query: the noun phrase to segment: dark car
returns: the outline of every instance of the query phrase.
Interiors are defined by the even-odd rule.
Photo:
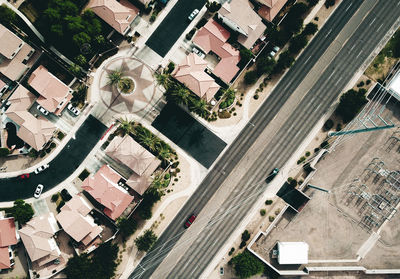
[[[186,222],[184,226],[185,228],[189,228],[191,225],[195,220],[197,216],[193,214],[192,214]]]
[[[269,175],[266,179],[266,181],[265,179],[266,183],[270,183],[275,177],[279,172],[279,168],[274,168],[274,169]]]

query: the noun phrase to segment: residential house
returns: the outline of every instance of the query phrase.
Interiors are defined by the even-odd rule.
[[[289,0],[257,0],[261,5],[261,6],[258,11],[258,14],[266,20],[271,22],[284,6],[287,2]]]
[[[220,87],[211,76],[206,73],[207,63],[204,59],[193,53],[190,53],[177,67],[172,74],[174,78],[183,84],[199,97],[209,102],[220,88]]]
[[[70,200],[62,207],[60,213],[55,217],[65,232],[70,236],[78,243],[82,243],[86,247],[92,243],[100,234],[104,230],[100,226],[94,223],[93,217],[89,214],[92,209],[88,202],[86,202],[84,198],[78,195],[76,195]]]
[[[28,82],[31,87],[37,91],[40,95],[36,102],[48,111],[53,113],[57,115],[61,115],[61,113],[71,99],[73,90],[52,74],[43,66],[41,65],[30,75]]]
[[[9,99],[10,105],[6,112],[6,116],[17,126],[17,136],[37,151],[41,150],[52,137],[56,131],[56,127],[49,121],[45,118],[41,116],[37,118],[30,113],[28,111],[36,98],[34,95],[21,85],[20,84]]]
[[[115,0],[91,0],[88,5],[89,10],[90,9],[98,16],[111,26],[118,32],[124,36],[130,29],[132,23],[139,13],[139,9],[133,5],[127,0],[122,0],[119,2]]]
[[[145,6],[146,6],[152,1],[150,0],[137,0]]]
[[[55,261],[61,257],[61,252],[58,246],[54,237],[55,235],[60,229],[55,218],[53,213],[50,213],[43,215],[32,218],[23,228],[19,230],[19,234],[25,247],[25,248],[30,259],[35,265],[39,267],[43,266],[48,263]]]
[[[0,24],[0,72],[9,79],[14,81],[19,80],[28,68],[26,64],[34,52],[34,49],[13,33],[4,26]]]
[[[239,67],[237,65],[240,60],[240,56],[239,51],[227,42],[230,36],[230,32],[228,31],[213,19],[211,19],[197,32],[193,40],[193,43],[206,53],[210,53],[211,52],[215,54],[219,57],[219,61],[212,71],[214,75],[218,76],[221,80],[228,84],[229,84],[239,70]]]
[[[253,9],[253,7],[249,0],[237,0],[233,1],[224,3],[218,13],[218,16],[223,22],[225,24],[233,30],[239,33],[238,42],[248,49],[251,49],[255,43],[263,34],[266,28],[266,27],[262,22],[262,20]]]
[[[151,184],[151,176],[160,164],[162,162],[127,134],[125,137],[115,137],[111,142],[105,151],[107,155],[127,167],[134,172],[127,180],[126,184],[130,187],[137,193],[142,196]]]
[[[0,78],[0,96],[8,89],[8,85],[2,80]]]
[[[118,182],[123,178],[106,164],[98,170],[94,176],[89,176],[83,181],[82,188],[84,190],[95,200],[104,207],[103,212],[110,218],[115,221],[119,217],[120,217],[132,202],[134,197],[129,194],[124,188],[118,185]]]
[[[17,243],[19,237],[17,233],[15,224],[14,222],[14,218],[1,218],[0,221],[0,271],[11,268],[14,264],[13,257],[13,253],[11,247]]]

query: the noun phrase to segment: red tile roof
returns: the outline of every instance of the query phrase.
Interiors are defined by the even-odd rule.
[[[201,98],[204,98],[207,102],[211,101],[211,100],[220,87],[214,80],[211,76],[206,73],[205,70],[207,66],[207,62],[197,55],[193,53],[191,53],[181,62],[174,72],[173,75],[175,79],[184,84],[194,93]]]
[[[11,263],[10,263],[8,247],[17,243],[16,232],[15,224],[14,222],[14,218],[6,218],[4,219],[0,219],[0,269],[7,269],[11,267]]]
[[[265,19],[269,21],[272,21],[286,3],[288,1],[286,0],[273,0],[273,5],[267,6],[269,5],[262,5],[260,9],[258,10],[258,14]],[[262,2],[264,1],[259,1]]]
[[[193,40],[194,43],[201,48],[204,52],[208,53],[211,51],[218,55],[221,59],[212,72],[228,84],[239,70],[239,69],[236,65],[240,60],[240,56],[239,51],[234,48],[228,43],[225,42],[230,38],[230,33],[218,23],[215,20],[211,19],[208,23],[199,30]]]
[[[135,198],[126,191],[120,187],[116,184],[121,177],[107,165],[104,165],[98,170],[96,174],[85,179],[82,185],[82,189],[88,192],[93,198],[104,206],[105,206],[104,213],[112,219],[115,220],[120,216],[133,200]]]

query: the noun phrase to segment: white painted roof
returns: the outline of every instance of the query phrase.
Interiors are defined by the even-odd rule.
[[[303,242],[278,242],[278,263],[281,264],[307,264],[308,262],[308,256],[309,246],[307,243]]]
[[[388,88],[393,97],[400,101],[400,70],[393,78],[390,83]]]

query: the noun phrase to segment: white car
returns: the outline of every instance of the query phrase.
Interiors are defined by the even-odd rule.
[[[42,114],[47,115],[50,113],[44,108],[40,105],[38,105],[37,108]]]
[[[41,194],[44,187],[42,184],[38,184],[34,193],[34,197],[37,199],[39,198]]]
[[[71,104],[68,104],[67,109],[71,112],[76,116],[78,116],[80,114],[80,110],[75,107]]]
[[[197,54],[199,57],[204,58],[205,56],[205,54],[195,47],[194,46],[192,50],[193,52],[193,53]]]
[[[196,16],[199,12],[199,11],[200,10],[197,9],[193,10],[193,11],[188,17],[188,18],[191,22]]]
[[[46,169],[49,168],[49,164],[45,164],[37,168],[34,172],[35,174],[39,174],[40,173]]]

